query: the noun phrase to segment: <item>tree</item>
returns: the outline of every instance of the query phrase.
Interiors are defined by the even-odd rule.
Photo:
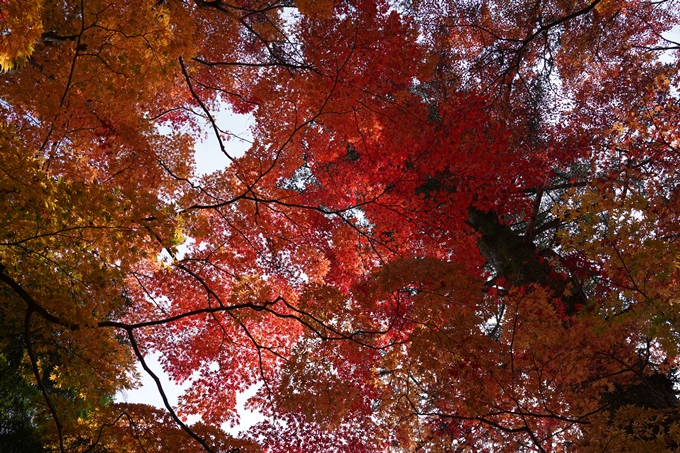
[[[677,246],[678,44],[663,36],[679,22],[675,2],[554,1],[332,2],[124,0],[19,3],[10,0],[0,6],[2,83],[0,253],[3,347],[21,354],[5,366],[20,395],[25,428],[41,432],[44,448],[61,451],[237,451],[660,451],[677,447]],[[166,370],[174,380],[193,382],[176,409],[113,404],[115,391],[133,386],[135,362],[154,377],[144,358],[148,351],[158,352]],[[255,118],[253,145],[243,157],[234,157],[213,112],[225,105]],[[226,169],[198,177],[191,156],[204,121],[231,163]],[[266,418],[238,440],[220,431],[220,423],[237,423],[236,394],[259,383],[259,390],[248,403]],[[202,422],[188,427],[183,418],[199,413]]]
[[[40,430],[41,420],[37,419],[33,402],[37,397],[35,388],[29,385],[24,378],[22,371],[21,361],[23,349],[20,341],[10,341],[10,345],[2,352],[2,366],[0,370],[0,382],[2,382],[2,390],[0,394],[0,428],[1,452],[6,453],[18,453],[22,451],[33,453],[39,453],[43,452],[42,434]]]

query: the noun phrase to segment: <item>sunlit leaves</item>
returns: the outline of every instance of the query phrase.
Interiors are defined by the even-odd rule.
[[[0,5],[0,71],[9,71],[16,67],[25,65],[33,52],[35,43],[41,35],[43,28],[41,17],[43,5],[41,0],[24,2],[4,0]]]

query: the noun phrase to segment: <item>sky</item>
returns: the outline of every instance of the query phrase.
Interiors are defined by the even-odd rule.
[[[216,123],[220,129],[228,132],[229,136],[229,140],[224,142],[225,147],[230,155],[235,158],[244,154],[250,146],[253,138],[249,129],[253,122],[253,116],[248,114],[242,115],[233,113],[225,106],[223,110],[214,115]],[[212,129],[206,123],[205,130],[207,133],[207,139],[202,142],[197,144],[195,155],[196,165],[198,173],[205,174],[220,170],[229,165],[229,159],[219,150],[219,145]]]
[[[138,371],[141,377],[141,387],[137,389],[119,392],[116,396],[116,400],[120,402],[148,404],[160,408],[165,408],[162,399],[152,378],[138,364]],[[158,354],[150,354],[145,357],[147,364],[159,378],[168,399],[173,408],[177,408],[178,397],[192,384],[187,381],[181,386],[169,380],[162,368],[158,359]],[[237,396],[237,408],[240,418],[240,424],[232,429],[226,424],[221,427],[231,435],[235,435],[263,419],[259,413],[247,410],[244,406],[247,399],[257,391],[258,386],[254,386]],[[198,421],[198,416],[188,417],[188,424],[190,425]]]

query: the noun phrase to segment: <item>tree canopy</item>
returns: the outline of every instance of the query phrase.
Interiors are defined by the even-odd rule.
[[[4,451],[109,452],[594,452],[676,451],[680,446],[678,347],[680,343],[680,95],[680,46],[671,33],[680,23],[680,8],[676,0],[0,0],[0,444],[12,445]],[[115,393],[136,386],[138,364],[157,381],[166,409],[114,402]],[[253,115],[252,144],[242,157],[231,152],[231,134],[215,118],[222,109]],[[193,162],[194,145],[205,137],[205,125],[218,142],[214,152],[231,162],[223,170],[201,175]],[[219,427],[237,423],[236,394],[258,385],[247,406],[263,413],[263,420],[235,438]],[[172,380],[192,383],[175,408],[144,358],[153,351]]]

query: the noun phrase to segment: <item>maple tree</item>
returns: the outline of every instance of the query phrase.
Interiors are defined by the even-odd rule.
[[[676,390],[678,342],[678,123],[678,44],[665,35],[680,21],[675,1],[546,0],[412,1],[107,0],[66,2],[0,0],[0,112],[0,215],[1,379],[17,392],[1,396],[2,436],[32,436],[46,449],[57,451],[582,451],[586,452],[671,451],[680,444]],[[234,156],[215,112],[225,107],[254,117],[252,147],[241,157]],[[154,377],[166,408],[112,402],[116,392],[136,385],[135,364]],[[222,170],[200,176],[193,163],[193,147],[203,134],[204,123],[230,164]],[[237,424],[236,394],[259,385],[247,407],[261,411],[264,420],[236,438],[221,431],[221,424]],[[144,357],[157,352],[169,377],[192,385],[173,408]],[[201,421],[188,427],[188,415],[200,415]]]

